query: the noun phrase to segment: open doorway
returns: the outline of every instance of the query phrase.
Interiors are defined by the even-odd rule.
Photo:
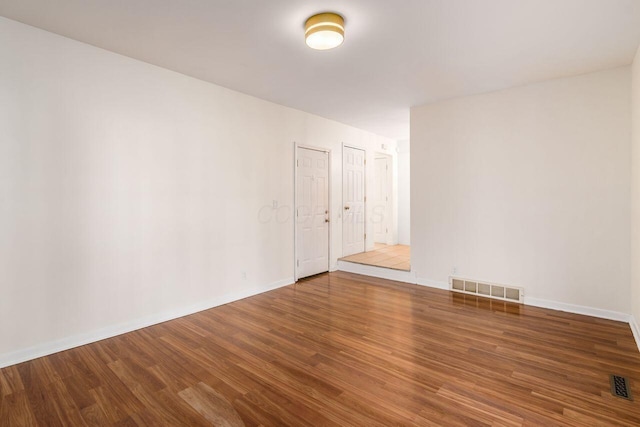
[[[410,230],[409,178],[410,172],[409,141],[400,141],[396,150],[397,155],[393,155],[388,152],[373,152],[368,158],[369,163],[366,168],[367,178],[367,209],[366,250],[344,254],[343,261],[397,270],[410,271],[410,244],[409,240]]]

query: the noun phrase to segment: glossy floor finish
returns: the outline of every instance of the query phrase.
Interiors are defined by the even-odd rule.
[[[404,245],[388,245],[376,243],[373,250],[348,256],[340,259],[346,261],[361,264],[406,271],[410,271],[410,246]]]
[[[0,425],[163,425],[294,426],[489,425],[563,425],[584,426],[607,425],[640,425],[640,402],[627,401],[610,395],[608,374],[615,373],[629,377],[634,395],[640,397],[640,357],[627,324],[491,300],[340,272],[316,276],[280,289],[169,322],[1,370],[0,375]]]

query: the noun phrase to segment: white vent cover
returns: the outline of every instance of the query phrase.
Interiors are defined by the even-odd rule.
[[[508,301],[520,303],[524,303],[524,289],[519,287],[495,284],[487,282],[467,279],[450,276],[449,279],[450,288],[452,291],[479,296]]]

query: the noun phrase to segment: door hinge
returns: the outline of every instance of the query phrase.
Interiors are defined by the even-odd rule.
[[[299,267],[299,260],[297,260],[297,267]]]
[[[365,195],[364,197],[364,201],[366,204],[366,199],[367,199]]]
[[[296,166],[299,167],[299,160],[296,160]]]
[[[366,232],[364,235],[364,239],[366,240]]]
[[[388,165],[384,165],[386,166],[386,170],[388,171]]]

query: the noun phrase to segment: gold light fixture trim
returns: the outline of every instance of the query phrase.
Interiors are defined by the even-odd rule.
[[[344,39],[344,18],[336,13],[330,13],[328,12],[315,15],[308,18],[305,24],[305,40],[307,45],[312,48],[318,50],[325,50],[337,47],[343,43]]]

